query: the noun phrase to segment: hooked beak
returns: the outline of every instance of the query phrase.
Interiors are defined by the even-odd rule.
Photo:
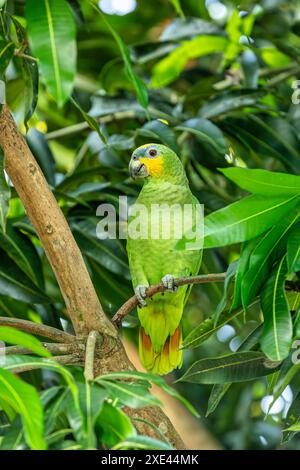
[[[133,179],[138,178],[144,178],[148,176],[149,176],[146,166],[142,163],[140,162],[138,158],[137,158],[133,155],[130,161],[129,166],[129,170],[130,174]]]

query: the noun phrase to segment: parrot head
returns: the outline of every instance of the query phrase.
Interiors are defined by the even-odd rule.
[[[129,165],[129,169],[130,173],[133,178],[142,178],[151,179],[159,181],[178,181],[179,178],[186,178],[184,170],[181,162],[177,155],[169,148],[163,145],[154,143],[150,143],[137,148],[133,153]]]

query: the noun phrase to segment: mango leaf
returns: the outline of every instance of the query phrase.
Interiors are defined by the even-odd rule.
[[[261,346],[264,353],[272,360],[283,360],[288,356],[292,341],[293,330],[291,317],[284,287],[287,271],[286,256],[284,256],[273,271],[270,277],[266,283],[261,293],[261,305],[264,317],[264,326],[261,338]]]
[[[199,325],[190,332],[184,339],[183,343],[182,348],[187,349],[185,348],[193,349],[198,347],[220,328],[224,325],[228,323],[233,319],[240,315],[244,312],[244,309],[240,308],[228,311],[227,310],[220,314],[219,320],[217,325],[215,325],[214,316],[210,317],[206,319]]]
[[[76,408],[80,409],[79,402],[78,393],[78,389],[74,378],[69,370],[50,358],[39,358],[28,355],[7,355],[5,359],[5,363],[3,369],[11,371],[17,371],[20,367],[22,368],[28,366],[33,369],[45,369],[52,370],[60,374],[64,378],[73,397]]]
[[[220,402],[224,396],[227,392],[231,385],[231,383],[227,383],[223,384],[215,384],[212,389],[209,398],[207,408],[206,416],[214,412]],[[255,328],[244,340],[240,345],[237,350],[239,352],[244,351],[248,351],[257,345],[258,342],[261,335],[262,330],[262,326],[261,324]]]
[[[96,421],[95,427],[97,432],[97,434],[100,438],[100,442],[110,448],[118,444],[120,441],[136,436],[136,431],[133,425],[127,415],[120,409],[115,407],[107,402],[104,402],[103,407]]]
[[[1,40],[0,41],[0,80],[3,80],[6,69],[8,66],[12,58],[14,53],[15,47],[14,43],[12,41],[8,42]]]
[[[283,255],[286,248],[286,240],[288,232],[297,220],[299,220],[300,214],[299,209],[288,214],[272,227],[271,230],[264,235],[257,244],[250,255],[248,268],[246,273],[244,274],[241,285],[241,293],[243,307],[247,309],[247,306],[253,299],[266,279],[275,259]]]
[[[11,193],[10,187],[7,182],[6,179],[4,171],[4,155],[1,149],[0,151],[0,224],[3,231],[5,234],[6,226],[6,219],[9,207],[9,204]]]
[[[76,100],[72,97],[71,96],[71,101],[74,105],[80,112],[84,119],[88,124],[91,129],[97,132],[97,133],[104,144],[108,144],[105,136],[101,131],[100,127],[96,119],[85,112]]]
[[[39,83],[39,74],[38,63],[35,57],[32,56],[29,47],[26,47],[23,52],[24,56],[21,58],[22,64],[22,72],[25,84],[24,95],[24,103],[25,111],[24,122],[27,132],[28,130],[27,123],[33,115],[37,104],[38,99]],[[12,16],[11,15],[11,19],[14,24],[20,47],[27,43],[26,31],[16,17]]]
[[[38,339],[31,335],[22,331],[16,329],[16,328],[4,326],[0,326],[0,340],[10,344],[19,345],[29,349],[34,353],[40,356],[45,357],[51,357],[51,353],[46,349]]]
[[[279,366],[281,362],[275,361],[270,361],[263,353],[249,351],[247,352],[243,352],[235,353],[220,357],[205,358],[195,362],[179,380],[193,383],[214,384],[221,384],[229,382],[240,382],[257,378],[273,373]]]
[[[50,93],[54,96],[59,106],[62,106],[71,94],[76,70],[76,44],[75,37],[76,31],[74,19],[69,4],[64,0],[41,0],[37,2],[34,0],[28,0],[25,7],[25,11],[27,23],[27,29],[31,48],[34,54],[39,60],[40,69]]]
[[[176,79],[180,74],[189,60],[211,54],[219,53],[223,52],[228,44],[228,40],[224,37],[211,35],[201,35],[189,41],[183,41],[179,47],[178,47],[165,58],[160,61],[154,66],[152,74],[151,83],[152,87],[156,88],[165,86]]]
[[[248,269],[250,256],[253,250],[256,246],[258,242],[257,238],[243,243],[241,250],[240,258],[238,262],[235,280],[234,293],[233,301],[231,309],[237,309],[241,304],[241,285],[245,274]]]
[[[205,218],[204,248],[209,248],[228,245],[246,241],[256,237],[267,230],[297,204],[300,199],[299,195],[288,196],[280,198],[276,197],[272,198],[268,198],[258,195],[251,195],[211,214]],[[179,244],[181,247],[182,239]],[[184,241],[184,247],[186,242]]]
[[[232,262],[229,266],[226,272],[226,276],[225,278],[223,291],[223,295],[215,310],[214,321],[215,326],[217,325],[221,314],[225,309],[227,305],[230,292],[230,287],[235,277],[236,273],[237,266],[237,262]]]
[[[25,439],[31,448],[37,450],[45,450],[47,446],[43,436],[44,432],[43,425],[43,411],[38,393],[33,386],[28,384],[17,378],[7,370],[0,369],[0,393],[1,399],[5,401],[21,416],[24,429]]]
[[[210,121],[206,119],[198,118],[194,118],[186,121],[176,127],[176,129],[188,132],[193,134],[197,136],[199,140],[209,144],[216,150],[219,155],[225,156],[227,149],[227,144],[223,135],[222,131],[214,124]]]
[[[40,258],[34,246],[28,237],[11,225],[9,222],[5,233],[0,230],[0,244],[2,249],[6,251],[6,253],[27,276],[37,285],[42,289],[44,284],[42,265]]]
[[[159,400],[155,396],[150,393],[148,389],[149,385],[145,387],[141,384],[135,383],[126,383],[118,381],[114,381],[102,379],[98,377],[96,382],[101,385],[110,392],[110,397],[120,400],[123,405],[128,406],[133,408],[137,408],[147,406],[160,406],[161,404]]]
[[[289,235],[288,241],[287,244],[287,252],[288,272],[291,273],[299,271],[300,271],[300,223],[297,223]]]
[[[220,168],[219,170],[229,179],[245,190],[255,194],[270,196],[274,196],[276,197],[282,194],[286,196],[292,195],[300,193],[300,176],[292,175],[284,173],[280,173],[257,169],[235,168]]]
[[[115,379],[132,379],[140,381],[148,382],[149,384],[153,383],[159,387],[171,396],[175,398],[180,401],[184,405],[185,405],[194,416],[199,417],[198,413],[193,406],[172,387],[166,383],[164,379],[160,377],[153,374],[135,371],[123,372],[114,372],[106,374],[95,379],[97,381],[102,379],[106,380]]]
[[[172,3],[178,15],[179,16],[184,19],[185,17],[185,16],[182,9],[181,5],[180,0],[171,0]]]
[[[209,119],[214,118],[223,114],[245,107],[253,106],[257,106],[258,100],[264,96],[266,92],[262,90],[248,89],[244,89],[240,90],[234,90],[226,91],[217,94],[217,96],[213,98],[201,107],[198,113],[198,117]]]
[[[165,145],[169,147],[176,153],[178,153],[179,149],[176,141],[176,137],[174,132],[170,126],[158,119],[151,121],[147,122],[144,126],[137,130],[137,134],[148,138],[152,140],[158,140]]]
[[[7,255],[4,251],[0,250],[0,294],[18,300],[29,303],[49,303],[50,299],[32,282],[30,278],[25,275],[18,267]]]
[[[138,450],[175,450],[171,445],[156,439],[146,436],[137,435],[139,436],[130,437],[120,442],[112,448],[115,450],[131,450],[129,449]]]
[[[120,50],[121,54],[124,64],[125,70],[129,80],[130,80],[134,87],[137,95],[138,100],[141,106],[146,109],[148,106],[148,93],[147,88],[145,84],[142,79],[137,76],[132,66],[129,52],[127,47],[120,36],[117,32],[111,25],[104,14],[102,13],[96,5],[90,2],[91,6],[100,14],[107,27],[114,38]]]

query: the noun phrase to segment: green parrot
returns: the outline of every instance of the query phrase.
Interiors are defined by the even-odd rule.
[[[181,320],[185,303],[190,292],[191,286],[176,287],[174,282],[174,278],[198,274],[203,250],[187,250],[179,251],[174,248],[178,240],[177,229],[184,219],[178,214],[189,205],[188,222],[191,229],[194,225],[196,218],[196,207],[200,207],[199,202],[192,193],[181,161],[173,151],[165,146],[157,144],[146,144],[135,150],[132,155],[129,166],[130,173],[133,178],[143,178],[145,182],[134,206],[138,208],[143,207],[146,211],[140,209],[138,226],[144,230],[144,235],[139,237],[128,230],[127,247],[132,283],[139,302],[138,315],[141,324],[139,336],[139,353],[141,361],[147,371],[161,375],[166,374],[182,365],[182,351],[180,347],[182,341]],[[147,287],[161,282],[168,288],[166,292],[154,296],[145,300]],[[128,222],[128,229],[134,219],[132,214]],[[166,213],[166,207],[175,209]],[[158,207],[164,208],[158,213]]]

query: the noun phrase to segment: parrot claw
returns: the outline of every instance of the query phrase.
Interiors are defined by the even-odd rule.
[[[147,304],[145,300],[146,296],[146,294],[147,286],[142,285],[138,285],[135,289],[135,294],[137,298],[139,305],[140,308],[143,307],[147,306]]]
[[[161,281],[166,289],[170,292],[176,292],[178,288],[175,284],[175,281],[173,276],[169,274],[168,274],[164,276]]]

